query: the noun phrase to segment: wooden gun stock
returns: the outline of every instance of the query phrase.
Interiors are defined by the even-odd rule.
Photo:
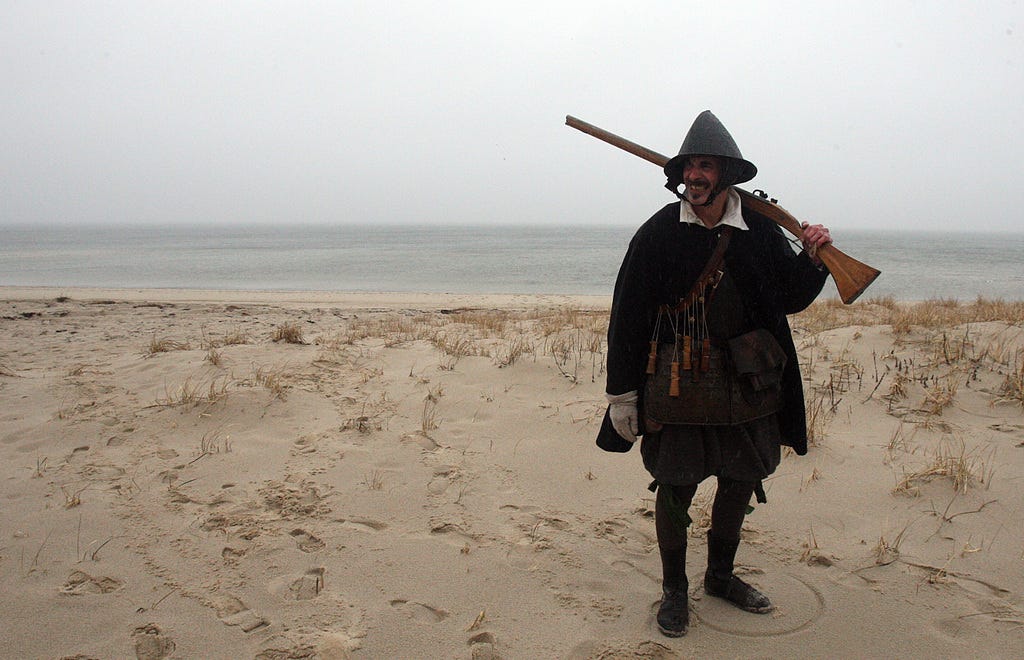
[[[880,271],[851,257],[829,243],[818,249],[817,255],[827,267],[835,282],[841,299],[846,305],[855,301],[879,275]],[[565,124],[635,155],[663,168],[670,158],[574,117],[567,115]],[[741,198],[743,205],[769,218],[801,240],[803,233],[799,221],[783,208],[771,200],[735,187]]]

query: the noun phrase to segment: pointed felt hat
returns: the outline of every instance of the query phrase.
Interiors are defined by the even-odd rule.
[[[729,132],[711,111],[705,110],[697,116],[685,137],[678,154],[666,163],[664,171],[670,181],[682,182],[682,169],[688,156],[708,155],[731,159],[733,163],[729,170],[735,169],[735,180],[728,181],[726,185],[734,185],[751,180],[757,173],[756,166],[744,159],[738,147]]]

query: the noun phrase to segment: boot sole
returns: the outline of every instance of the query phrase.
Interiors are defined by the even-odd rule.
[[[663,627],[659,624],[658,628],[661,633],[667,637],[676,638],[682,637],[686,635],[688,631],[688,628],[685,628],[680,631],[676,630],[667,629]]]
[[[772,612],[775,608],[774,603],[764,607],[747,607],[739,604],[732,600],[727,595],[721,595],[705,590],[706,594],[723,600],[731,604],[738,609],[749,612],[759,614],[764,614]]]

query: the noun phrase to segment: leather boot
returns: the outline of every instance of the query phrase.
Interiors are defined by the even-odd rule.
[[[704,586],[706,594],[725,599],[741,609],[756,613],[768,613],[774,607],[768,597],[733,574],[734,561],[740,540],[732,541],[718,538],[708,533],[708,567],[705,575]]]
[[[663,567],[663,598],[658,610],[657,617],[658,628],[665,635],[669,637],[681,637],[687,633],[689,622],[688,597],[688,581],[685,571],[686,546],[676,550],[667,550],[659,548]]]

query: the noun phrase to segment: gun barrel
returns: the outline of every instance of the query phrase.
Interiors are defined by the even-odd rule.
[[[846,304],[853,303],[879,275],[880,271],[845,254],[831,244],[827,244],[818,249],[818,256],[827,267],[835,282],[842,301]],[[668,157],[568,114],[565,121],[566,125],[604,141],[663,168],[668,161]],[[743,205],[767,217],[800,239],[803,234],[800,222],[782,207],[773,202],[734,186],[741,196]]]

